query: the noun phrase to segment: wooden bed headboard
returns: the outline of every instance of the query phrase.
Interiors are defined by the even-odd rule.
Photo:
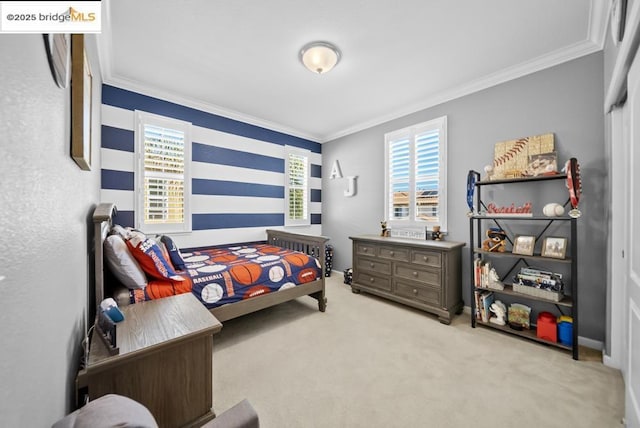
[[[94,234],[94,247],[95,269],[95,287],[96,311],[100,304],[104,298],[105,286],[105,276],[103,246],[104,242],[111,227],[113,216],[118,212],[114,203],[100,203],[93,212]]]

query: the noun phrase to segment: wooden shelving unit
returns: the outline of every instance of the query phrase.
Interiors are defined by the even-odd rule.
[[[470,264],[471,290],[470,303],[472,310],[471,324],[474,328],[478,325],[521,337],[569,351],[574,359],[579,359],[578,334],[577,264],[578,260],[577,231],[577,219],[567,216],[552,217],[540,216],[492,215],[477,214],[470,216]],[[538,305],[548,305],[555,306],[558,315],[569,315],[573,318],[572,345],[568,346],[559,342],[553,342],[537,337],[535,326],[529,329],[519,330],[513,329],[508,325],[502,326],[476,319],[475,291],[491,291],[497,296],[506,296],[524,303],[532,302]],[[478,258],[483,260],[490,259],[500,260],[510,259],[514,260],[513,270],[520,261],[545,266],[554,264],[569,265],[570,269],[570,277],[564,280],[564,297],[558,301],[521,293],[514,290],[513,285],[506,282],[503,290],[476,286],[474,278],[474,261]],[[570,231],[568,239],[569,257],[562,259],[546,257],[536,254],[530,256],[505,252],[492,252],[481,249],[483,227],[490,227],[484,223],[491,223],[502,228],[501,223],[512,225],[522,222],[539,225],[540,232],[538,237],[543,237],[550,225],[560,222],[568,223]],[[512,184],[559,180],[566,180],[566,174],[556,174],[556,175],[527,178],[480,181],[475,182],[476,213],[480,213],[487,208],[482,200],[481,190],[483,186],[502,184]]]

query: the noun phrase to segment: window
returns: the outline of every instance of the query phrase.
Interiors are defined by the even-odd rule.
[[[289,146],[285,146],[285,206],[285,226],[289,226],[310,225],[309,202],[310,204],[309,177],[310,172],[309,163],[310,151]]]
[[[385,218],[389,228],[411,229],[422,232],[426,226],[430,228],[435,225],[439,225],[443,231],[447,231],[446,194],[446,116],[440,118],[396,131],[385,135]]]
[[[191,215],[189,207],[190,187],[189,167],[191,155],[190,123],[142,112],[136,111],[136,209],[136,226],[145,233],[154,233],[187,232],[191,231]]]

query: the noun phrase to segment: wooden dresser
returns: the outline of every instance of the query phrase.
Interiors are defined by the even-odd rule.
[[[466,243],[450,241],[432,241],[385,237],[368,235],[349,238],[353,241],[353,278],[351,286],[354,293],[367,292],[438,315],[441,323],[450,324],[453,313],[460,314],[464,306],[461,296],[461,249]]]
[[[81,393],[87,394],[91,400],[110,393],[127,396],[145,405],[156,419],[160,427],[200,426],[215,416],[212,410],[212,353],[213,335],[222,329],[222,325],[197,299],[192,292],[122,307],[126,319],[117,325],[117,343],[120,354],[111,356],[103,342],[96,334],[92,335],[87,367],[78,373],[77,385]]]

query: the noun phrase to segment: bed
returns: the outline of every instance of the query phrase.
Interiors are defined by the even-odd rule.
[[[324,312],[327,304],[324,273],[326,244],[328,238],[267,229],[267,242],[244,244],[234,244],[225,249],[219,246],[184,250],[185,271],[177,271],[183,278],[188,275],[189,286],[182,282],[176,284],[188,287],[219,321],[225,321],[303,296],[309,296],[317,300],[319,311]],[[113,218],[117,210],[114,203],[102,203],[96,207],[93,214],[94,233],[95,283],[95,300],[97,309],[105,297],[114,297],[120,305],[128,300],[132,303],[150,298],[139,291],[133,292],[120,284],[107,267],[105,259],[105,241],[114,225]],[[245,254],[251,257],[258,257],[261,263],[257,265],[255,261],[248,268],[240,266],[239,254],[243,259]],[[267,282],[281,281],[287,285],[266,291],[265,285],[256,282],[267,277]],[[231,279],[242,281],[235,290],[230,283]],[[232,263],[223,269],[221,262],[227,258]],[[232,295],[229,301],[219,298],[221,294]],[[259,273],[256,266],[263,266]],[[294,282],[286,278],[298,278]],[[212,281],[220,285],[211,286]],[[123,297],[124,292],[130,297]]]

